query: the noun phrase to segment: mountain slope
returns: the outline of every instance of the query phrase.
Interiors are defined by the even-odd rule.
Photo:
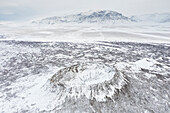
[[[55,17],[50,17],[40,20],[31,22],[33,23],[42,24],[48,24],[65,23],[109,23],[113,24],[118,22],[122,23],[126,22],[130,22],[135,21],[125,16],[120,13],[112,11],[106,10],[102,10],[100,11],[94,11],[84,12],[76,14],[70,15],[60,17],[54,16]]]
[[[144,22],[159,23],[165,23],[170,22],[170,13],[155,13],[153,14],[148,14],[136,16],[132,16],[131,20],[132,19],[133,19],[139,22]]]

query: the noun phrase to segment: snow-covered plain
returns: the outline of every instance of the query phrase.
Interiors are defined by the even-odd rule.
[[[127,42],[132,42],[159,43],[170,43],[170,26],[169,24],[147,25],[135,24],[115,25],[103,25],[98,24],[94,25],[78,24],[65,24],[45,25],[24,25],[26,26],[20,25],[13,25],[9,24],[5,25],[1,24],[0,27],[1,31],[0,32],[0,36],[3,36],[7,38],[0,38],[0,40],[12,40],[27,41],[48,42],[52,41],[73,42],[84,42],[105,41],[113,41],[122,42],[120,41]]]
[[[30,25],[0,24],[0,112],[5,113],[12,113],[16,112],[21,113],[55,112],[60,113],[88,112],[107,113],[166,113],[170,112],[170,58],[170,27],[164,24],[154,25],[141,25],[137,24],[127,25],[114,25],[110,26],[102,25],[68,25],[70,24],[50,26]],[[87,64],[89,63],[92,65],[85,65],[86,68],[78,73],[74,73],[71,71],[65,74],[58,75],[57,73],[62,72],[63,69],[67,69],[78,64]],[[53,76],[60,77],[55,81],[51,82]],[[116,70],[119,74],[115,77]],[[113,79],[114,82],[109,82]]]

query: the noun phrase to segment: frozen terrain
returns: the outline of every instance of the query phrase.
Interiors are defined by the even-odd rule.
[[[133,23],[123,24],[116,24],[112,25],[108,24],[64,24],[58,23],[54,25],[28,24],[24,24],[0,23],[0,113],[169,113],[170,111],[170,25],[166,23],[148,24]],[[111,15],[115,15],[128,20],[131,19],[116,12],[111,12]],[[89,13],[84,13],[81,15],[89,15]],[[109,12],[101,12],[103,15]],[[101,18],[92,18],[96,20]],[[104,18],[108,22],[108,18]]]
[[[170,44],[154,44],[115,42],[80,43],[58,42],[39,42],[17,41],[1,41],[0,44],[0,62],[1,66],[0,75],[0,107],[1,112],[9,113],[18,112],[73,112],[99,112],[106,113],[104,112],[134,113],[138,112],[161,113],[170,112],[170,93],[169,89],[170,75],[169,76],[170,68]],[[119,91],[119,87],[115,83],[109,82],[117,72],[122,73],[124,77],[119,76],[118,84],[125,78],[126,87],[125,87]],[[72,67],[73,71],[64,71],[77,64],[81,64],[85,66],[85,68],[81,67],[77,70]],[[89,96],[88,92],[94,90],[94,96]],[[61,77],[57,76],[58,69],[62,73],[68,73],[66,74],[60,74]],[[93,84],[99,84],[100,87],[92,88]],[[83,88],[86,92],[78,90]],[[92,65],[87,66],[90,61]],[[88,84],[92,89],[88,89]],[[49,83],[50,78],[53,82]],[[58,79],[54,79],[54,77],[59,77]],[[98,94],[96,91],[102,92]],[[91,78],[89,73],[92,73]],[[83,71],[78,72],[79,69]],[[61,81],[59,83],[55,80]],[[77,76],[75,78],[71,76]],[[110,93],[113,93],[111,96]],[[115,67],[117,71],[116,73]],[[116,91],[114,95],[114,91]]]

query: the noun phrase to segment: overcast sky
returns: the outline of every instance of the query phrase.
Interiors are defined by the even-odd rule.
[[[0,20],[27,20],[40,17],[43,17],[55,15],[61,15],[68,14],[72,12],[77,12],[93,10],[103,10],[103,9],[116,11],[122,13],[127,16],[142,14],[155,13],[170,12],[170,0],[0,0]]]

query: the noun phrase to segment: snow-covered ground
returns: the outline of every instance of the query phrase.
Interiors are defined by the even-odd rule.
[[[94,26],[84,25],[67,25],[45,26],[28,26],[5,24],[0,24],[0,112],[5,113],[12,113],[16,112],[21,113],[57,112],[62,113],[62,112],[69,113],[79,112],[118,113],[166,113],[170,112],[170,58],[170,27],[167,25],[142,25],[126,25],[104,26],[98,25]]]
[[[0,40],[10,40],[29,41],[48,42],[52,41],[77,42],[84,42],[105,41],[115,41],[119,42],[123,41],[128,42],[135,42],[156,43],[170,43],[170,25],[166,24],[154,25],[145,25],[135,24],[115,25],[110,26],[102,25],[87,25],[77,24],[73,25],[69,24],[59,24],[57,25],[29,25],[25,26],[19,25],[20,26],[14,25],[0,25],[0,30],[1,28],[0,34]],[[1,38],[4,35],[5,38]]]

